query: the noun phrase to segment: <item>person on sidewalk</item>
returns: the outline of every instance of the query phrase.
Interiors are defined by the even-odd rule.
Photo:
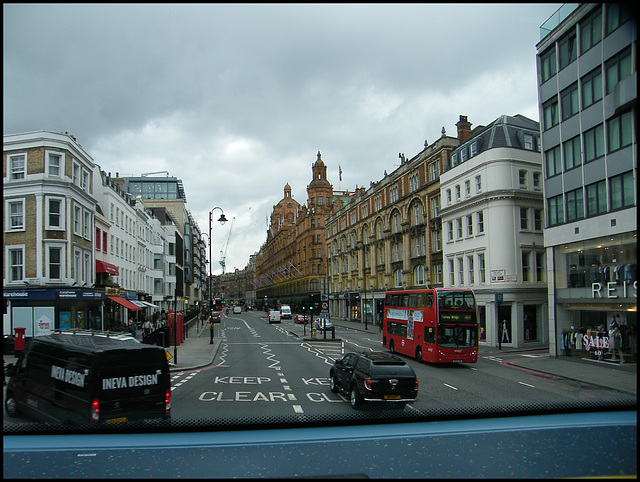
[[[137,327],[134,321],[132,316],[130,316],[129,321],[129,331],[131,335],[135,338],[136,338]]]

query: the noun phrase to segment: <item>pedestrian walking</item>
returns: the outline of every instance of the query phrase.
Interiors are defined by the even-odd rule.
[[[132,316],[130,316],[129,321],[129,331],[131,335],[135,338],[136,337],[137,327],[135,322],[134,321]]]
[[[152,325],[148,318],[144,321],[143,328],[144,336],[148,336],[150,334],[152,327]]]

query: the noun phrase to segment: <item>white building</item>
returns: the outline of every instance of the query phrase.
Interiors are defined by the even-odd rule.
[[[468,139],[453,151],[450,166],[440,177],[443,254],[443,281],[445,287],[470,288],[475,292],[479,308],[480,341],[493,346],[503,345],[517,347],[548,343],[547,320],[547,297],[545,255],[543,232],[543,200],[539,124],[521,115],[500,117],[488,126],[475,128]]]

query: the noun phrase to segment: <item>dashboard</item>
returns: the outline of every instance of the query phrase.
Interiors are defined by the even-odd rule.
[[[115,477],[156,478],[298,478],[407,478],[592,477],[637,476],[637,414],[635,408],[533,415],[422,421],[407,423],[372,423],[364,425],[308,426],[264,429],[223,427],[206,430],[193,429],[144,433],[96,433],[4,435],[3,477],[8,478],[87,478]]]

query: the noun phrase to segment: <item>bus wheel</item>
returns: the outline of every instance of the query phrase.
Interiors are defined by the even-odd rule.
[[[389,349],[391,353],[395,353],[394,347],[394,343],[392,339],[389,343]]]
[[[417,361],[421,362],[422,360],[422,352],[421,347],[418,346],[416,350],[415,357]]]

